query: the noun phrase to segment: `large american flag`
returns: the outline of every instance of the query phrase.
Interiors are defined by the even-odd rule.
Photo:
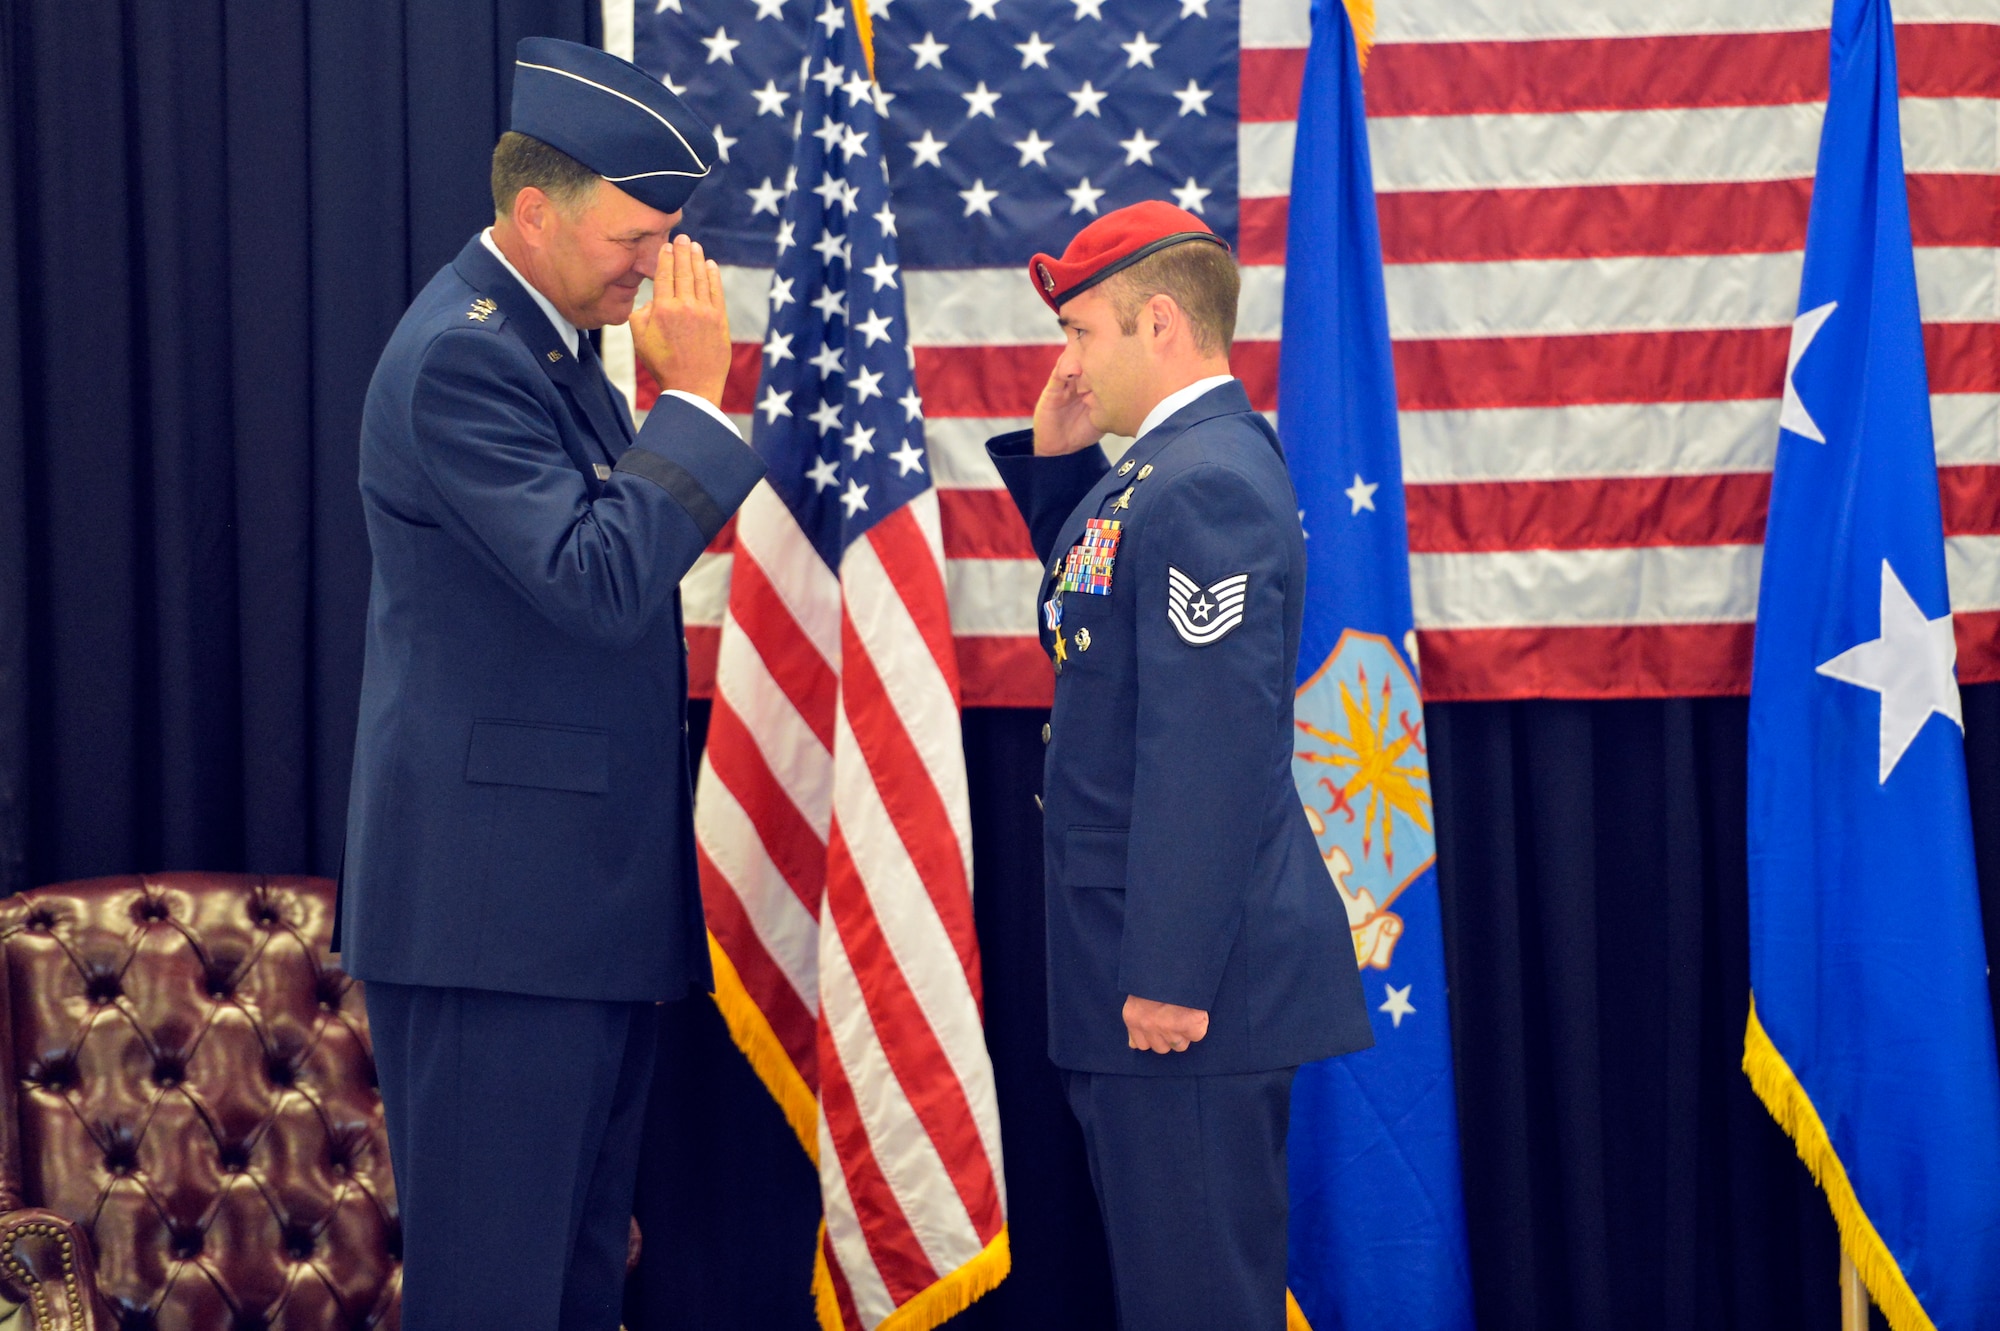
[[[1825,0],[1380,0],[1366,81],[1402,419],[1415,603],[1426,694],[1432,698],[1676,696],[1746,691],[1763,518],[1826,76]],[[1309,29],[1307,0],[873,0],[915,354],[940,498],[952,616],[967,705],[1046,704],[1052,685],[1032,636],[1037,564],[981,444],[1028,417],[1059,340],[1021,265],[1037,248],[1057,252],[1094,214],[1145,197],[1177,198],[1236,244],[1246,269],[1235,365],[1260,409],[1274,410],[1293,119]],[[2000,678],[2000,187],[2000,0],[1911,0],[1899,5],[1904,124],[1963,681]],[[729,405],[750,410],[797,91],[808,0],[638,0],[636,58],[713,117],[730,153],[721,176],[694,196],[688,223],[726,259],[739,357]],[[730,570],[727,532],[687,584],[697,690],[707,686]]]
[[[899,239],[908,235],[888,187],[881,116],[888,97],[871,81],[860,12],[840,0],[820,0],[803,86],[793,66],[794,122],[804,130],[769,197],[778,212],[775,271],[768,274],[752,439],[770,471],[737,515],[731,580],[718,637],[713,709],[696,800],[697,844],[720,1006],[729,1026],[818,1163],[824,1212],[813,1281],[820,1319],[828,1329],[935,1326],[1002,1279],[1009,1266],[998,1106],[982,1025],[979,959],[972,909],[970,818],[937,492],[910,355]]]

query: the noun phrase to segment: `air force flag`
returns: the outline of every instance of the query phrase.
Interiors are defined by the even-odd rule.
[[[1278,421],[1305,525],[1309,580],[1296,695],[1294,775],[1333,885],[1344,902],[1375,1025],[1373,1049],[1301,1068],[1295,1083],[1289,1144],[1291,1326],[1330,1331],[1468,1331],[1472,1327],[1427,749],[1417,680],[1394,383],[1356,35],[1341,0],[1314,0],[1293,170]]]
[[[1755,1088],[1828,1194],[1847,1251],[1894,1328],[1963,1331],[2000,1326],[2000,1090],[1973,859],[1951,615],[1899,129],[1894,34],[1888,0],[1835,0],[1828,101],[1814,186],[1800,298],[1788,360],[1759,601],[1750,717],[1749,828],[1753,1000],[1743,1062]]]

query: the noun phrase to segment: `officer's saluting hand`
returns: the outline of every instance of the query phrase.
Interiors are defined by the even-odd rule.
[[[1062,257],[1035,255],[1029,273],[1066,336],[1029,430],[997,437],[987,445],[1046,565],[1037,618],[1057,675],[1043,788],[1050,1049],[1083,1132],[1110,1249],[1121,1326],[1127,1331],[1277,1330],[1285,1324],[1286,1139],[1291,1081],[1298,1064],[1364,1047],[1371,1039],[1344,914],[1291,779],[1292,703],[1306,580],[1297,506],[1276,436],[1228,370],[1240,280],[1226,244],[1187,211],[1147,202],[1106,215],[1079,232]],[[1136,438],[1114,466],[1098,442],[1108,433]]]

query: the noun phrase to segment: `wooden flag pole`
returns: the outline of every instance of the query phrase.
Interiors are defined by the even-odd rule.
[[[1842,1250],[1840,1269],[1842,1331],[1868,1331],[1870,1298],[1859,1276],[1858,1271],[1851,1258]]]

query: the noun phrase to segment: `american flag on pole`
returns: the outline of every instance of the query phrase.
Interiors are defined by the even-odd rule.
[[[817,1163],[824,1211],[813,1282],[819,1318],[828,1331],[934,1327],[999,1282],[1009,1270],[1001,1142],[993,1076],[984,1041],[972,899],[969,803],[959,724],[959,674],[947,603],[938,501],[913,372],[881,113],[889,98],[870,78],[866,10],[822,0],[794,113],[800,132],[783,183],[752,436],[770,471],[737,516],[733,574],[719,634],[713,709],[696,801],[697,845],[721,1012]]]
[[[1764,513],[1826,81],[1827,0],[1378,0],[1366,89],[1400,405],[1415,611],[1427,698],[1671,696],[1746,692]],[[1050,683],[1031,635],[1036,564],[981,446],[990,432],[1025,424],[1059,338],[1020,270],[1035,249],[1057,251],[1098,212],[1150,196],[1181,200],[1237,245],[1245,280],[1235,364],[1257,406],[1274,412],[1286,234],[1312,225],[1287,216],[1293,129],[1309,31],[1307,0],[873,0],[907,292],[940,505],[952,615],[967,705],[1047,705]],[[1905,143],[1962,682],[2000,679],[2000,6],[2000,0],[1904,0],[1898,7]],[[638,0],[636,58],[714,116],[731,158],[689,206],[689,226],[731,266],[732,326],[741,344],[730,409],[750,411],[797,94],[797,70],[811,26],[806,0]],[[726,534],[686,587],[698,689],[712,660],[731,564]]]

